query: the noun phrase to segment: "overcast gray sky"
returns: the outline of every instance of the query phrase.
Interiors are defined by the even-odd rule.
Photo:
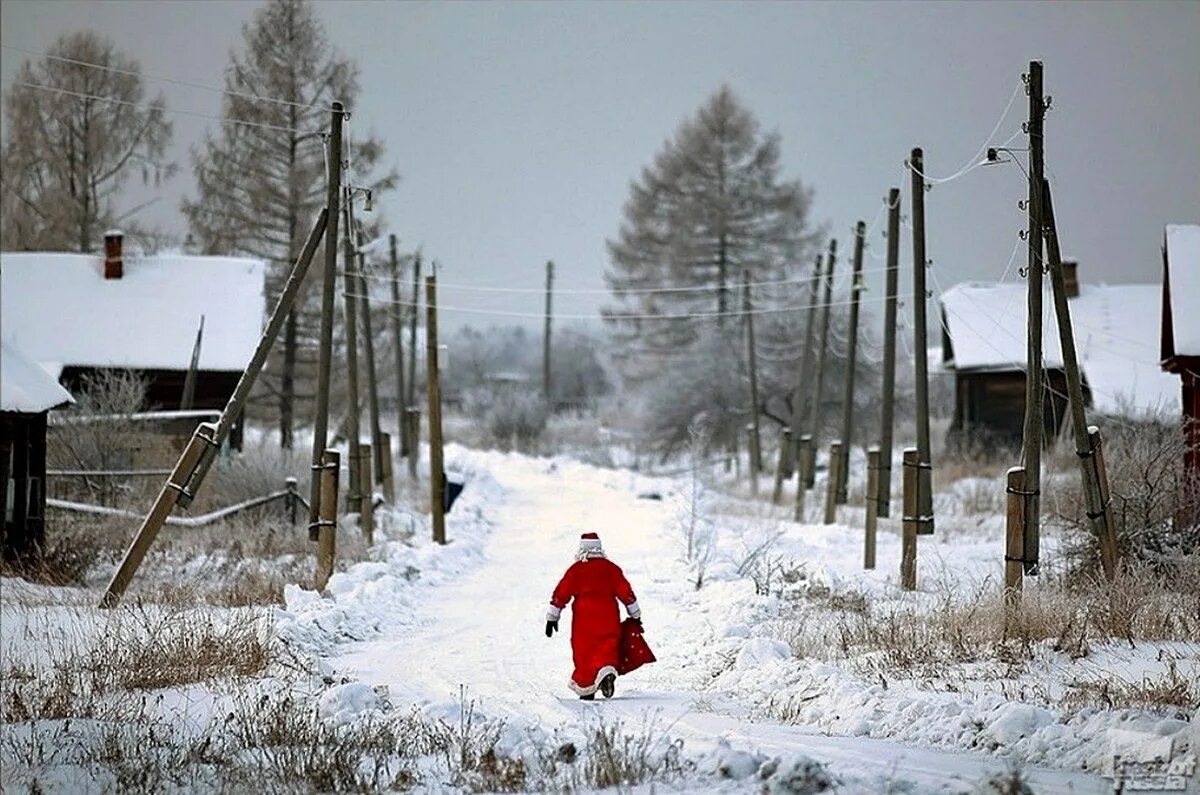
[[[383,207],[390,229],[443,263],[443,282],[515,286],[540,285],[544,260],[555,259],[562,287],[603,287],[605,239],[616,232],[629,183],[680,123],[722,82],[730,83],[766,127],[782,133],[784,170],[815,188],[814,218],[846,241],[857,218],[873,221],[888,187],[901,184],[903,160],[914,145],[924,146],[929,175],[950,174],[973,155],[1000,115],[1030,58],[1044,59],[1046,92],[1054,97],[1046,128],[1046,151],[1065,254],[1079,258],[1083,279],[1116,282],[1159,280],[1162,227],[1167,222],[1200,222],[1200,2],[920,3],[893,2],[699,3],[413,3],[344,1],[316,3],[334,44],[359,61],[363,90],[351,124],[380,134],[404,181]],[[144,72],[219,86],[227,55],[258,3],[223,0],[158,2],[5,0],[0,7],[0,42],[42,52],[60,33],[96,28],[142,62]],[[928,249],[942,282],[1000,278],[1022,226],[1023,177],[1010,165],[982,168],[927,194]],[[144,218],[183,232],[178,199],[192,189],[187,152],[211,122],[176,115],[174,149],[182,171]],[[541,297],[445,291],[444,303],[538,312]],[[149,82],[166,94],[169,107],[217,114],[218,94]],[[996,137],[1002,141],[1018,130],[1028,103],[1021,93]],[[561,312],[594,313],[602,296],[560,297]],[[25,55],[4,49],[0,65],[6,83]],[[477,324],[502,319],[459,315]]]

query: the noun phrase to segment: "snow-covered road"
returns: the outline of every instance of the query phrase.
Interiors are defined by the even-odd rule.
[[[696,591],[687,580],[671,502],[638,497],[649,481],[628,473],[520,457],[467,453],[476,467],[486,467],[502,489],[502,498],[488,508],[492,529],[479,556],[458,577],[447,577],[421,592],[410,606],[415,615],[386,626],[380,637],[339,647],[329,661],[338,673],[370,684],[388,686],[392,703],[447,704],[457,701],[462,685],[487,714],[553,728],[576,725],[590,715],[603,714],[637,726],[649,720],[685,741],[685,753],[705,752],[723,739],[735,747],[770,754],[801,752],[826,763],[848,784],[842,791],[879,791],[884,781],[909,782],[920,792],[968,792],[988,773],[1005,770],[1005,761],[991,756],[919,748],[882,740],[824,735],[818,729],[751,718],[751,707],[719,692],[703,692],[714,676],[696,660],[728,620],[719,588]],[[620,681],[613,701],[580,702],[565,686],[571,666],[567,636],[544,637],[544,615],[550,590],[568,564],[583,530],[598,531],[611,558],[625,569],[643,607],[647,637],[661,661]],[[1110,793],[1110,782],[1097,776],[1026,767],[1024,771],[1038,793]],[[453,548],[454,516],[449,525]]]

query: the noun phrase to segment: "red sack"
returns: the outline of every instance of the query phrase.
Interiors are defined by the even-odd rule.
[[[617,667],[619,674],[624,675],[633,671],[645,664],[655,662],[656,658],[644,638],[641,623],[628,617],[621,623],[621,637],[618,663]]]

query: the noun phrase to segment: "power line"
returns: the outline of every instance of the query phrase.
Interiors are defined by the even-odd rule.
[[[42,52],[38,52],[10,45],[0,44],[0,49],[6,49],[41,58],[93,68],[118,74],[123,74],[169,84],[226,94],[256,101],[305,108],[318,108],[328,111],[331,106],[312,103],[304,103],[253,94],[170,77],[146,73],[136,69],[125,69]]]
[[[305,136],[323,137],[324,133],[320,131],[311,131],[239,119],[225,118],[202,113],[140,103],[99,95],[95,95],[52,86],[21,81],[12,81],[11,85],[46,91],[123,106],[135,108],[150,112],[156,111],[213,120],[223,124],[230,124],[261,128],[276,131],[295,133]]]
[[[909,162],[905,159],[905,167],[913,171],[927,181],[936,184],[948,182],[958,178],[982,164],[977,162],[979,157],[985,153],[989,145],[1007,117],[1023,85],[1023,81],[1018,81],[1000,117],[985,140],[974,155],[970,157],[958,171],[946,177],[931,177],[913,168]],[[1003,146],[1017,137],[1019,132],[1000,145]]]

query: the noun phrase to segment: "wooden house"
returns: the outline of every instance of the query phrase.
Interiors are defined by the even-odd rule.
[[[1167,225],[1164,232],[1161,328],[1161,368],[1167,372],[1178,375],[1181,381],[1181,404],[1187,443],[1185,454],[1185,467],[1200,479],[1200,225]]]
[[[257,259],[169,254],[147,256],[124,253],[120,232],[107,233],[104,256],[68,253],[6,252],[0,254],[0,309],[3,338],[21,349],[69,390],[77,394],[90,374],[103,370],[135,370],[147,380],[147,410],[223,409],[258,341],[265,318],[265,263]],[[184,400],[185,386],[202,322],[193,398]],[[240,420],[234,431],[234,445],[240,447]]]
[[[943,366],[955,376],[955,406],[950,431],[952,439],[981,435],[1007,444],[1022,439],[1026,378],[1027,289],[1024,283],[1000,284],[964,283],[947,290],[941,298]],[[1178,409],[1177,388],[1160,370],[1153,354],[1162,286],[1152,284],[1080,285],[1074,263],[1065,263],[1068,298],[1087,405],[1100,414],[1140,416]],[[1047,440],[1063,430],[1068,409],[1066,380],[1051,294],[1048,287],[1042,301],[1046,307],[1044,332],[1044,412]]]
[[[5,561],[35,556],[44,542],[47,413],[73,402],[69,393],[49,374],[10,345],[0,342],[0,510],[4,516],[0,531],[0,545]]]

